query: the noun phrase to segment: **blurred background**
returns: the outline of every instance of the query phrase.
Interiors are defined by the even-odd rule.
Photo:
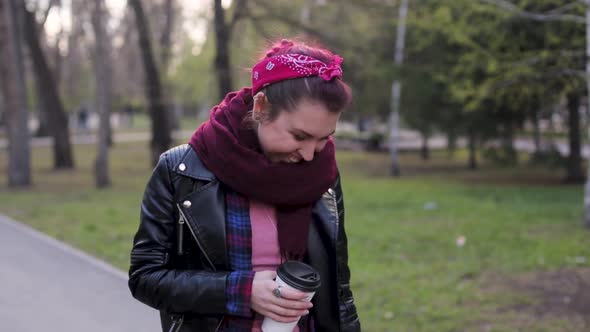
[[[149,0],[2,0],[0,10],[0,212],[126,271],[144,186],[159,155],[172,146],[186,142],[214,105],[228,92],[250,85],[250,69],[272,41],[296,37],[318,43],[343,56],[344,79],[353,87],[354,103],[342,117],[335,135],[345,194],[352,285],[364,331],[590,331],[590,232],[590,184],[584,189],[587,177],[590,70],[590,0]]]

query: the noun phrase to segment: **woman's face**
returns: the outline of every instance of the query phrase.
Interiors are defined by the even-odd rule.
[[[260,121],[258,128],[258,136],[263,152],[270,161],[274,163],[280,162],[293,163],[313,160],[315,153],[321,151],[325,146],[330,135],[334,134],[340,114],[331,112],[320,103],[307,100],[302,100],[291,112],[281,111],[274,121]],[[255,99],[254,113],[256,117],[257,111],[268,112],[269,106],[266,97]]]

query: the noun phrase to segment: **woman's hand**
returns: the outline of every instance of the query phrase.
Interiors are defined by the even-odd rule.
[[[276,276],[276,272],[272,271],[260,271],[255,273],[252,288],[250,307],[258,313],[266,317],[269,317],[278,322],[290,322],[297,321],[300,317],[309,313],[308,309],[314,306],[310,301],[301,301],[306,298],[307,294],[293,289],[281,288],[281,298],[277,298],[272,291],[278,286],[274,280]]]

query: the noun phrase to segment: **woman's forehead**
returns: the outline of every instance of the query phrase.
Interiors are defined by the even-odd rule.
[[[335,130],[335,127],[341,113],[330,112],[325,106],[320,103],[301,102],[291,112],[283,112],[278,116],[282,119],[284,124],[289,126],[291,129],[303,131],[313,136],[323,137],[328,135]]]

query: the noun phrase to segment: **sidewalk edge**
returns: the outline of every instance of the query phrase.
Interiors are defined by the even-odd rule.
[[[104,261],[70,245],[55,239],[27,225],[14,220],[0,213],[0,223],[11,227],[16,230],[43,242],[51,246],[58,248],[63,251],[91,264],[92,265],[114,276],[124,280],[128,280],[127,274],[115,267]]]

